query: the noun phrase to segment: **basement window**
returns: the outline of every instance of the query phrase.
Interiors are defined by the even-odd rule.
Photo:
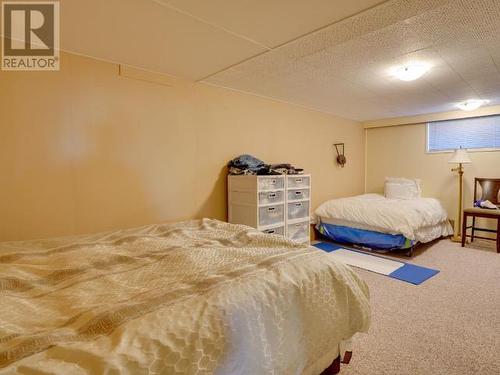
[[[430,122],[427,125],[427,152],[443,152],[452,151],[459,148],[464,148],[470,150],[479,150],[483,151],[494,150],[500,150],[500,115],[487,116],[462,119]]]

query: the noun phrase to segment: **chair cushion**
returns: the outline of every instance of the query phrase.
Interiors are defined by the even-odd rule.
[[[470,214],[484,214],[500,216],[500,209],[488,209],[473,207],[475,208],[468,208],[464,209],[464,212]]]

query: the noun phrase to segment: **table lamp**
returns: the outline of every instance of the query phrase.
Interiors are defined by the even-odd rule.
[[[452,157],[449,161],[449,163],[454,164],[458,164],[458,166],[452,169],[452,172],[458,172],[459,180],[459,185],[458,208],[458,217],[456,221],[455,220],[454,236],[452,237],[452,241],[457,242],[461,242],[461,228],[462,214],[463,192],[463,179],[464,169],[463,164],[471,164],[472,162],[466,150],[461,148],[460,149],[456,149]]]

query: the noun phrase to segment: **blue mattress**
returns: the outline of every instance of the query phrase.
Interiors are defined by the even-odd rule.
[[[322,235],[336,242],[344,243],[355,244],[371,248],[388,250],[403,249],[407,249],[414,245],[414,241],[412,241],[400,234],[396,235],[367,230],[360,229],[344,226],[323,223],[319,223],[316,227]]]

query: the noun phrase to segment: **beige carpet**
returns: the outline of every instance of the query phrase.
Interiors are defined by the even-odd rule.
[[[372,306],[372,324],[369,334],[357,336],[354,341],[354,355],[350,365],[343,365],[341,374],[349,375],[430,374],[456,375],[461,374],[500,374],[500,254],[496,253],[491,242],[486,247],[485,242],[464,248],[448,240],[441,240],[417,251],[411,262],[440,270],[439,274],[418,286],[413,285],[363,270],[356,269],[370,286]],[[407,260],[403,255],[397,259]]]

